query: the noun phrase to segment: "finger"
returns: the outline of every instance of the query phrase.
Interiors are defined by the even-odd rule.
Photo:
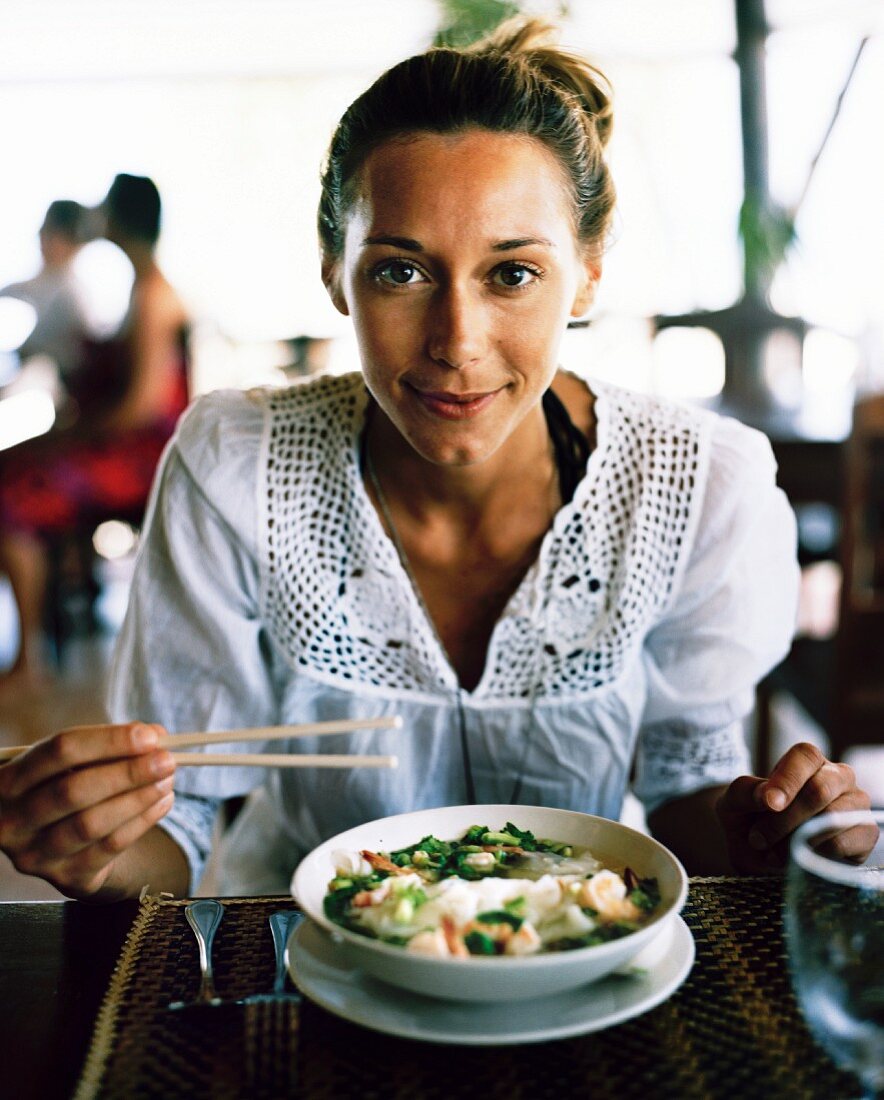
[[[175,758],[167,750],[158,750],[147,755],[137,756],[103,765],[76,769],[44,783],[18,799],[16,807],[5,813],[4,844],[14,846],[25,844],[29,837],[63,819],[80,813],[125,792],[148,785],[173,774],[175,770]]]
[[[110,866],[117,857],[133,845],[159,821],[171,808],[174,803],[174,793],[169,792],[157,799],[151,806],[132,817],[122,821],[108,833],[70,855],[53,862],[40,859],[38,872],[26,871],[26,873],[38,873],[63,892],[86,897],[101,886]],[[16,863],[20,870],[32,865],[32,853],[28,852]]]
[[[160,738],[165,732],[160,726],[141,723],[130,723],[125,725],[106,725],[70,728],[36,744],[20,757],[0,770],[0,799],[14,800],[24,792],[58,774],[96,762],[146,753],[155,749]]]
[[[831,859],[855,864],[866,859],[874,849],[879,837],[879,828],[873,822],[866,825],[858,825],[829,836],[817,849],[819,853]]]
[[[843,795],[853,792],[865,798],[864,793],[857,788],[855,773],[849,765],[827,761],[807,782],[795,800],[809,811],[812,816],[834,809],[834,804],[841,799]]]
[[[116,796],[63,819],[41,833],[38,839],[40,849],[49,864],[70,858],[86,847],[100,842],[130,821],[151,810],[154,805],[172,792],[174,777],[170,776],[159,781]]]
[[[754,826],[749,836],[749,844],[758,851],[773,847],[790,836],[800,825],[821,813],[868,809],[870,802],[868,795],[855,787],[855,777],[851,769],[846,765],[828,763],[811,778],[806,786],[787,811],[780,814],[766,814]]]
[[[798,743],[790,748],[774,767],[767,779],[758,788],[756,792],[758,807],[779,813],[792,803],[810,777],[828,762],[817,747],[809,743]]]
[[[720,816],[725,815],[729,818],[740,817],[748,813],[757,814],[759,809],[757,790],[765,781],[757,777],[743,776],[732,781],[719,801],[717,808]]]
[[[158,801],[151,809],[123,824],[99,841],[83,849],[66,863],[67,874],[74,880],[87,884],[95,877],[96,873],[102,871],[120,855],[134,844],[158,822],[171,808],[174,802],[174,794],[170,793]]]

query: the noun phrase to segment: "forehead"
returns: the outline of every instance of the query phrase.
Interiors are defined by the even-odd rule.
[[[435,230],[455,226],[465,235],[484,232],[494,239],[527,236],[574,237],[570,196],[563,170],[553,153],[540,141],[532,137],[475,130],[453,135],[421,134],[388,141],[371,151],[361,169],[347,229],[361,233],[393,232],[422,240]]]

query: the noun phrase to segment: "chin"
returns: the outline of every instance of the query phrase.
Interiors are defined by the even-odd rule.
[[[498,448],[500,441],[494,443],[486,438],[443,439],[436,436],[430,439],[423,433],[403,432],[408,443],[422,458],[436,466],[457,468],[473,466],[481,463],[491,456]]]

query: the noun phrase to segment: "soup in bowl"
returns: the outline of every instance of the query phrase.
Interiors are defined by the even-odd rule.
[[[589,983],[646,956],[652,942],[663,952],[687,893],[687,877],[679,861],[655,839],[614,821],[572,811],[528,806],[472,805],[424,810],[373,821],[336,835],[303,859],[293,877],[292,892],[311,919],[333,937],[347,963],[393,985],[431,996],[464,1001],[507,1001],[546,995]]]

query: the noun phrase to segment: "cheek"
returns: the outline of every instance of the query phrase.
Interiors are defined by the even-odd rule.
[[[507,349],[513,357],[523,361],[528,360],[535,368],[545,365],[555,365],[560,344],[570,316],[569,309],[558,301],[553,305],[548,302],[539,302],[535,307],[523,309],[517,319],[510,314],[502,318],[498,327],[499,347]]]
[[[365,355],[380,356],[387,359],[406,349],[412,349],[416,340],[420,338],[423,326],[422,317],[415,307],[405,308],[403,304],[384,300],[378,296],[367,295],[352,301],[351,317],[359,345]]]
[[[385,361],[389,356],[393,326],[379,320],[374,311],[363,303],[359,303],[351,310],[351,318],[364,366],[368,368],[372,363]]]

